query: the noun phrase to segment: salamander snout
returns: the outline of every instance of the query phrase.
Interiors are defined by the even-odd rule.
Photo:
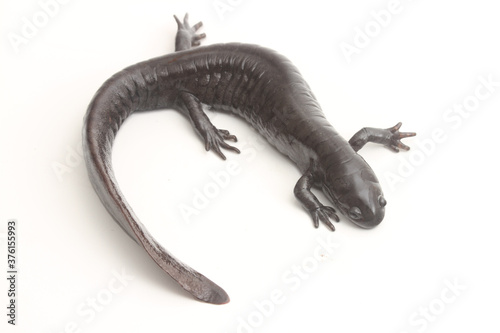
[[[351,206],[347,212],[347,214],[350,220],[357,225],[363,228],[369,229],[374,227],[381,223],[385,215],[385,206],[387,202],[383,196],[378,190],[374,190],[371,194],[369,200],[365,200],[361,202],[358,202],[358,206]]]
[[[367,167],[354,172],[351,169],[349,173],[340,176],[334,175],[333,179],[328,179],[323,189],[324,192],[340,210],[345,217],[358,226],[367,229],[372,228],[381,223],[385,215],[385,207],[387,202],[383,195],[381,187],[376,177],[371,169]]]

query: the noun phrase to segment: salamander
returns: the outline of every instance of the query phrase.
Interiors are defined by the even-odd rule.
[[[363,228],[372,228],[379,224],[384,217],[386,202],[379,181],[371,168],[357,152],[368,142],[380,143],[395,151],[410,149],[400,139],[416,135],[399,131],[401,123],[387,129],[363,128],[347,142],[326,119],[315,96],[297,69],[288,59],[274,51],[257,45],[234,43],[200,46],[200,42],[207,35],[197,33],[202,23],[190,26],[187,13],[182,22],[174,15],[178,28],[175,44],[175,52],[132,65],[115,74],[100,87],[89,104],[84,120],[83,135],[84,155],[89,177],[98,196],[110,214],[129,236],[142,246],[155,262],[186,290],[199,300],[215,304],[223,304],[229,301],[227,293],[219,286],[175,257],[154,239],[137,217],[119,189],[112,167],[111,158],[113,142],[121,125],[133,112],[162,109],[174,109],[185,115],[203,141],[207,151],[212,150],[223,159],[226,159],[222,149],[239,153],[238,149],[227,142],[237,142],[236,136],[213,125],[203,110],[207,106],[220,111],[234,114],[243,118],[283,154],[296,164],[302,175],[292,191],[311,217],[316,228],[322,221],[331,231],[335,230],[332,220],[339,222],[337,210],[350,221]],[[310,189],[319,188],[337,209],[321,203]]]

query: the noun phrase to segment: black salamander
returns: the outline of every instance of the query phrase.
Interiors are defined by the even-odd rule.
[[[229,298],[225,291],[204,276],[178,260],[155,240],[138,219],[120,191],[113,173],[111,159],[113,141],[121,125],[132,112],[145,110],[174,109],[186,115],[204,142],[206,150],[212,150],[225,160],[221,149],[240,152],[225,141],[236,141],[236,137],[225,130],[217,129],[202,110],[204,105],[241,116],[283,154],[289,157],[298,167],[302,174],[294,189],[295,195],[312,217],[315,228],[320,221],[333,231],[335,227],[330,220],[340,221],[334,208],[323,205],[311,191],[311,187],[319,187],[343,215],[360,227],[371,228],[382,222],[386,202],[377,178],[371,168],[357,152],[368,142],[380,143],[396,151],[410,149],[399,140],[416,134],[399,132],[401,123],[388,129],[363,128],[348,141],[341,137],[324,116],[311,90],[298,71],[288,59],[269,49],[254,45],[232,43],[198,47],[205,34],[196,34],[202,23],[190,27],[187,15],[182,23],[177,17],[176,52],[136,64],[119,72],[106,81],[92,99],[84,120],[83,137],[84,153],[90,179],[99,197],[111,215],[132,238],[143,247],[156,263],[185,289],[201,301],[217,304],[227,303]]]

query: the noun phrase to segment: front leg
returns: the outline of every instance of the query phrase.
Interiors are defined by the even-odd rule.
[[[408,151],[410,148],[401,142],[401,139],[408,137],[416,136],[416,133],[410,132],[399,132],[399,128],[401,127],[402,123],[400,122],[392,127],[387,129],[383,129],[373,128],[366,127],[357,132],[349,141],[349,143],[356,152],[360,150],[367,142],[372,142],[382,144],[394,151],[397,152],[401,149]]]
[[[335,226],[331,223],[330,218],[332,218],[338,222],[340,218],[335,214],[335,210],[331,207],[322,205],[316,197],[311,191],[312,184],[314,183],[314,178],[312,173],[308,170],[299,180],[296,185],[294,189],[294,193],[296,197],[301,203],[306,210],[310,213],[313,219],[314,225],[317,229],[319,226],[319,221],[323,222],[330,230],[335,231]]]

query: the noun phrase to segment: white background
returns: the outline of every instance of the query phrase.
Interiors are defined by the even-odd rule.
[[[480,77],[500,83],[499,9],[490,0],[462,1],[400,0],[397,13],[381,29],[371,12],[379,13],[390,5],[390,1],[283,2],[233,0],[207,1],[66,1],[45,18],[39,1],[1,1],[0,221],[1,261],[5,261],[7,219],[18,220],[18,326],[6,325],[7,281],[0,282],[1,331],[16,332],[131,332],[155,331],[186,332],[443,332],[499,331],[500,302],[498,190],[497,136],[500,86],[482,87]],[[222,286],[232,298],[230,304],[218,306],[198,302],[176,285],[112,220],[93,191],[80,155],[82,118],[94,93],[108,77],[130,64],[173,51],[176,25],[171,15],[189,12],[193,24],[202,19],[207,37],[203,44],[234,41],[260,44],[277,50],[295,63],[309,83],[333,126],[347,138],[364,126],[389,127],[402,120],[404,130],[419,132],[417,137],[405,140],[413,151],[397,154],[372,144],[360,151],[379,176],[388,202],[385,220],[374,230],[363,230],[342,219],[333,235],[322,225],[317,230],[291,193],[299,174],[294,165],[267,144],[257,143],[257,133],[241,120],[209,112],[214,124],[237,135],[244,155],[227,154],[227,162],[206,151],[187,120],[171,110],[133,115],[122,127],[114,147],[114,169],[123,192],[139,217],[161,243],[175,255]],[[192,204],[195,194],[213,182],[209,172],[224,173],[230,160],[239,170],[191,221],[184,220],[178,207]],[[483,98],[465,118],[444,118],[453,106],[475,101],[477,90]],[[38,19],[39,28],[16,47],[10,39],[27,33],[25,25]],[[349,63],[340,46],[356,42],[359,47]],[[431,144],[432,131],[440,131],[445,139]],[[372,28],[369,42],[358,35],[365,27]],[[281,294],[278,304],[270,306],[271,294]],[[121,272],[130,278],[121,284],[114,276]],[[329,251],[318,244],[330,241],[336,245]],[[296,273],[295,266],[310,273]]]

